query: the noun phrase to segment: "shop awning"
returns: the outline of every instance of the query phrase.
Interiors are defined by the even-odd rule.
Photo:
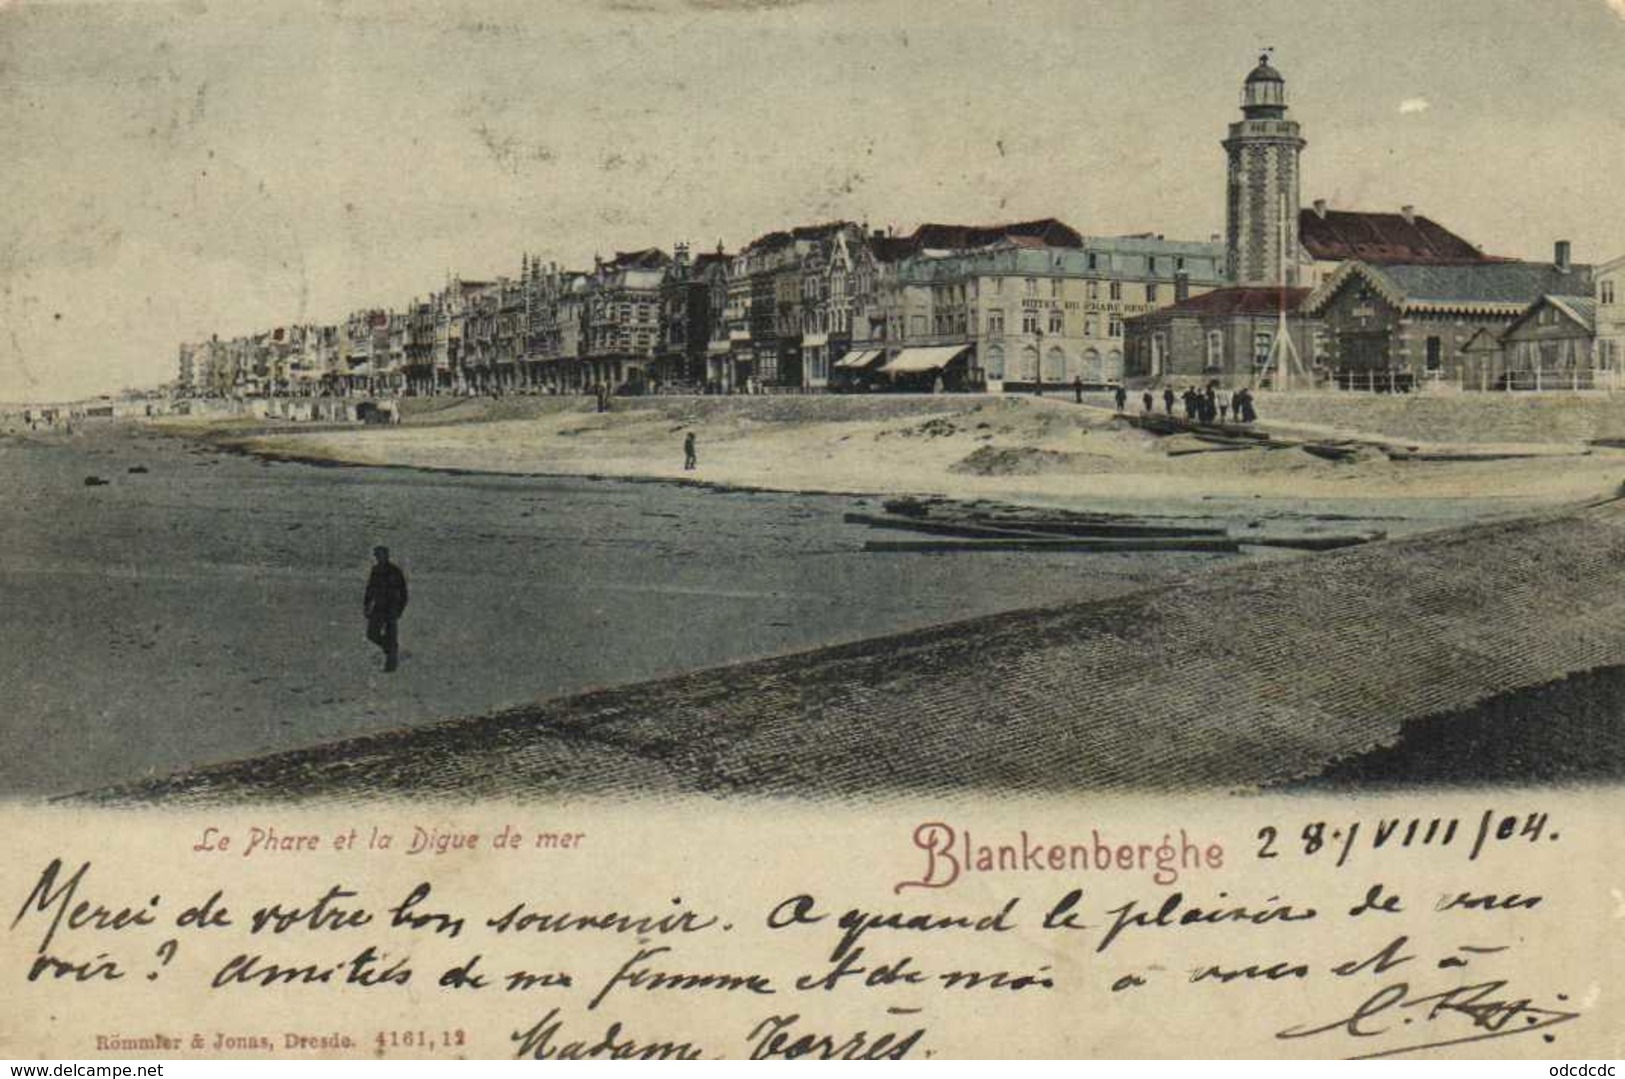
[[[883,355],[884,350],[854,350],[846,353],[840,360],[836,361],[835,366],[839,368],[852,369],[866,367],[873,363]]]
[[[970,345],[904,349],[882,369],[887,374],[918,373],[941,369],[966,352]]]

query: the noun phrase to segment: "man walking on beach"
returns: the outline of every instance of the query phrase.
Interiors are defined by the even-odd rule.
[[[696,435],[692,432],[688,432],[683,443],[684,453],[684,470],[694,470],[697,466]]]
[[[1120,385],[1116,388],[1115,395],[1115,402],[1117,412],[1121,413],[1125,411],[1127,396],[1127,392],[1124,386]]]
[[[364,613],[367,620],[367,639],[382,648],[385,654],[385,672],[396,671],[398,664],[398,621],[407,605],[408,595],[406,579],[401,569],[390,561],[388,547],[378,546],[374,548],[375,563],[368,578],[364,599]]]

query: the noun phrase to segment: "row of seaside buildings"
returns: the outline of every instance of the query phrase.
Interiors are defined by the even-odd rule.
[[[872,389],[1022,391],[1064,386],[1219,381],[1231,385],[1281,384],[1362,390],[1591,388],[1619,384],[1625,355],[1625,257],[1599,266],[1575,264],[1567,241],[1556,242],[1550,261],[1497,257],[1412,209],[1382,213],[1299,205],[1299,158],[1306,142],[1287,112],[1284,80],[1265,57],[1243,82],[1242,119],[1229,126],[1226,234],[1198,242],[1155,235],[1087,236],[1055,218],[990,226],[927,224],[905,235],[843,220],[770,232],[734,252],[649,249],[621,254],[577,271],[524,254],[516,275],[480,280],[455,279],[399,308],[359,310],[337,325],[290,324],[230,339],[215,337],[179,347],[179,391],[187,396],[246,397],[512,392],[781,392]]]
[[[516,276],[477,281],[456,279],[399,309],[359,310],[337,326],[289,325],[242,337],[183,345],[180,356],[180,382],[191,393],[207,395],[515,391],[584,392],[599,386],[634,392],[673,387],[692,391],[809,390],[884,385],[955,389],[1114,381],[1122,377],[1125,325],[1130,318],[1222,284],[1224,250],[1217,242],[1178,242],[1153,236],[1085,237],[1057,220],[1041,220],[987,228],[929,225],[901,237],[845,221],[801,227],[760,236],[738,252],[645,249],[598,261],[591,271],[574,271],[525,256]]]

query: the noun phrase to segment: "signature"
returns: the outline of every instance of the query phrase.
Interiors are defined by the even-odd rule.
[[[1417,996],[1408,982],[1394,982],[1381,988],[1344,1017],[1318,1026],[1293,1026],[1277,1033],[1277,1039],[1294,1039],[1339,1032],[1355,1038],[1377,1038],[1419,1024],[1440,1024],[1431,1028],[1445,1035],[1439,1039],[1363,1053],[1352,1059],[1368,1059],[1537,1032],[1579,1018],[1579,1013],[1534,1006],[1532,999],[1508,993],[1506,980],[1493,980]],[[1471,1033],[1457,1034],[1463,1021],[1471,1024]]]

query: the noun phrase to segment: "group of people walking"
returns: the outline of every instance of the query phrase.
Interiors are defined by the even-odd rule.
[[[1193,422],[1212,424],[1229,422],[1252,423],[1257,420],[1254,392],[1246,386],[1231,392],[1212,379],[1204,388],[1189,386],[1179,395],[1171,385],[1162,390],[1162,402],[1166,415],[1173,418],[1176,403],[1181,403],[1184,418]],[[1143,413],[1149,415],[1155,412],[1156,399],[1149,388],[1143,392],[1141,400]],[[1115,393],[1118,412],[1126,411],[1127,391],[1120,386]]]

